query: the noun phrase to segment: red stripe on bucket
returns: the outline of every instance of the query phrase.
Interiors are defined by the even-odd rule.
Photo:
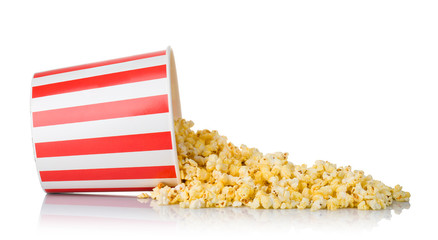
[[[64,68],[53,70],[41,72],[35,74],[34,77],[35,78],[51,75],[68,72],[80,70],[97,67],[113,64],[119,63],[136,60],[146,58],[164,55],[167,53],[164,49],[163,51],[159,51],[155,52],[132,56],[128,57],[104,61],[81,65]]]
[[[172,149],[171,132],[160,132],[156,133],[139,134],[118,136],[83,139],[48,142],[35,143],[35,149],[37,158],[67,156],[94,154],[116,153],[123,152],[149,151],[160,150],[168,150]]]
[[[48,171],[40,171],[41,180],[42,182],[57,181],[76,181],[109,180],[141,179],[173,178],[176,178],[175,166],[153,166],[151,167],[139,167],[117,168],[95,169],[62,170]]]
[[[158,95],[155,96],[118,101],[94,104],[65,108],[50,110],[35,112],[33,112],[33,126],[37,127],[79,122],[117,118],[136,116],[169,112],[168,101],[168,95]]]
[[[159,65],[159,66],[137,69],[126,71],[113,73],[78,79],[66,81],[43,85],[37,86],[32,87],[32,98],[36,98],[41,97],[52,95],[72,92],[105,87],[117,85],[164,78],[167,76],[166,71],[166,65]]]

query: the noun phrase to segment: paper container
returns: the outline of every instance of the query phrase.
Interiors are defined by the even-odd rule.
[[[47,192],[139,191],[149,190],[161,182],[173,186],[180,182],[173,121],[181,116],[176,70],[172,51],[170,46],[167,50],[83,65],[36,73],[32,81],[31,111],[32,125],[32,137],[36,164],[42,188]]]

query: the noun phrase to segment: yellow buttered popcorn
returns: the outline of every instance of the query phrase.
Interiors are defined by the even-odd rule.
[[[365,175],[363,171],[352,170],[350,166],[344,167],[339,167],[327,161],[316,161],[314,165],[310,167],[304,164],[300,165],[295,165],[287,160],[289,154],[278,152],[264,155],[255,148],[249,148],[244,145],[237,147],[228,141],[226,137],[219,135],[217,131],[201,130],[195,132],[191,129],[194,125],[192,121],[177,119],[175,123],[175,131],[180,172],[182,183],[173,188],[160,183],[149,196],[162,205],[177,204],[182,208],[231,207],[247,206],[255,209],[259,208],[286,209],[296,208],[301,209],[309,208],[313,210],[326,209],[331,210],[354,207],[363,210],[373,210],[384,209],[394,201],[409,201],[410,193],[402,191],[402,187],[398,184],[393,188],[387,186],[381,182],[373,179],[370,175]],[[140,194],[138,198],[148,198],[148,194]]]
[[[137,198],[142,199],[146,199],[150,197],[147,193],[141,193],[141,194],[137,196]]]

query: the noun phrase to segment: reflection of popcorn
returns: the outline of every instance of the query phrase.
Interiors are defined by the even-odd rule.
[[[239,148],[228,142],[226,137],[220,136],[217,131],[202,130],[195,132],[191,129],[193,122],[180,119],[175,122],[175,132],[177,145],[179,165],[182,183],[173,188],[160,184],[153,190],[151,197],[156,200],[159,205],[178,204],[183,208],[196,208],[213,207],[220,208],[230,206],[236,207],[245,206],[256,208],[288,209],[292,208],[317,210],[326,208],[330,210],[353,207],[363,210],[374,209],[384,209],[395,201],[408,201],[410,196],[409,192],[403,192],[401,186],[397,185],[393,188],[389,187],[358,170],[352,171],[350,166],[338,168],[335,164],[319,160],[311,168],[304,164],[300,165],[295,165],[287,161],[288,154],[279,152],[264,155],[254,148],[249,148],[243,145]],[[146,197],[145,194],[138,197]]]

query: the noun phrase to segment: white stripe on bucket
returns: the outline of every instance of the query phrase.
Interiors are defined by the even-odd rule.
[[[174,186],[178,184],[176,178],[161,178],[159,179],[144,179],[122,180],[103,180],[81,181],[64,181],[42,182],[43,188],[47,190],[54,189],[68,189],[89,188],[138,188],[143,187],[156,186],[160,183],[163,183],[167,185]]]
[[[37,160],[38,170],[42,171],[59,170],[95,169],[104,168],[113,168],[136,167],[161,166],[172,165],[174,164],[173,160],[174,154],[173,150],[161,150],[157,151],[149,151],[131,152],[121,153],[99,154],[68,156],[57,157],[39,158]]]
[[[151,80],[133,83],[124,84],[106,87],[79,91],[61,94],[46,96],[32,99],[32,111],[35,112],[55,109],[79,106],[93,104],[109,102],[123,100],[167,94],[168,92],[166,78],[160,78],[162,79]]]
[[[170,113],[161,113],[159,114],[144,115],[129,117],[108,119],[64,124],[38,127],[33,129],[33,139],[34,143],[47,142],[80,139],[92,138],[138,134],[170,131],[171,129],[169,125]]]

